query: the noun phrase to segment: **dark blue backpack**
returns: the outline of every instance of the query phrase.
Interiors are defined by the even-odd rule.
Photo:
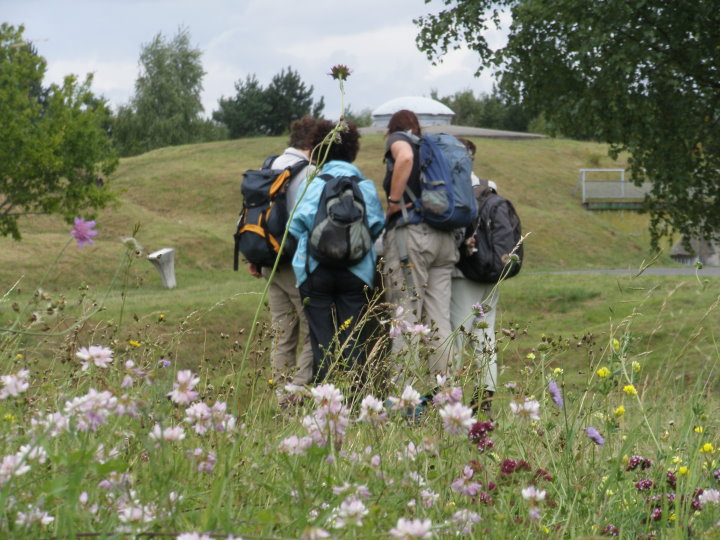
[[[420,138],[419,148],[421,196],[418,200],[410,190],[406,189],[416,209],[422,215],[422,220],[432,227],[441,230],[451,230],[468,227],[475,220],[478,210],[472,187],[472,159],[465,145],[452,135],[446,134],[427,134]]]

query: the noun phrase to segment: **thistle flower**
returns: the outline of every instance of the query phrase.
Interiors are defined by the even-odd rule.
[[[552,397],[553,402],[560,408],[563,408],[564,403],[561,391],[559,387],[555,381],[549,381],[548,389]]]
[[[587,436],[595,443],[600,446],[604,445],[605,441],[603,437],[596,428],[590,426],[586,428]]]
[[[347,79],[353,71],[349,67],[343,64],[337,64],[331,68],[330,74],[328,73],[333,79],[343,81],[347,80]]]
[[[86,221],[78,217],[74,217],[74,226],[70,233],[76,240],[79,248],[83,247],[87,244],[94,245],[93,237],[97,236],[98,232],[93,230],[96,225],[96,221]]]

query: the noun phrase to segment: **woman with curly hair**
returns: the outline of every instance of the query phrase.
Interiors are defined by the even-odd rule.
[[[374,183],[366,178],[353,163],[358,153],[360,136],[355,125],[351,123],[332,137],[328,137],[335,127],[334,123],[323,119],[316,124],[310,138],[311,158],[320,166],[316,177],[312,178],[296,209],[288,230],[299,241],[293,260],[293,267],[309,327],[313,356],[313,382],[323,382],[334,367],[333,360],[341,360],[345,368],[363,367],[366,355],[361,334],[361,327],[357,325],[368,303],[373,290],[376,253],[372,245],[360,261],[348,267],[338,267],[320,263],[309,251],[309,238],[314,226],[327,177],[354,177],[363,198],[368,229],[373,242],[381,233],[384,226],[384,214]]]

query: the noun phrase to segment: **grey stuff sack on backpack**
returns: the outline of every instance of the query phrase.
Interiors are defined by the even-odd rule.
[[[456,265],[467,279],[481,283],[496,283],[502,279],[508,279],[520,273],[523,262],[524,252],[521,240],[522,236],[521,221],[512,203],[490,188],[487,180],[480,180],[480,185],[473,188],[478,204],[478,215],[474,223],[466,229],[464,242],[460,247],[460,259]],[[513,257],[506,256],[513,252]]]
[[[320,175],[319,178],[325,181],[314,223],[309,235],[308,244],[308,253],[321,264],[333,267],[348,268],[360,262],[371,249],[372,241],[368,224],[364,199],[358,184],[361,179],[357,177],[334,177],[330,175]]]

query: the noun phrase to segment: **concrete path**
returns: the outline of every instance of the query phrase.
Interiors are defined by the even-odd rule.
[[[649,267],[641,274],[646,275],[671,276],[694,276],[696,275],[701,278],[714,277],[720,277],[720,267],[705,267],[697,271],[694,267]],[[637,273],[639,269],[597,269],[595,270],[573,270],[559,271],[537,272],[529,272],[529,274],[601,274],[624,275],[633,275]]]

